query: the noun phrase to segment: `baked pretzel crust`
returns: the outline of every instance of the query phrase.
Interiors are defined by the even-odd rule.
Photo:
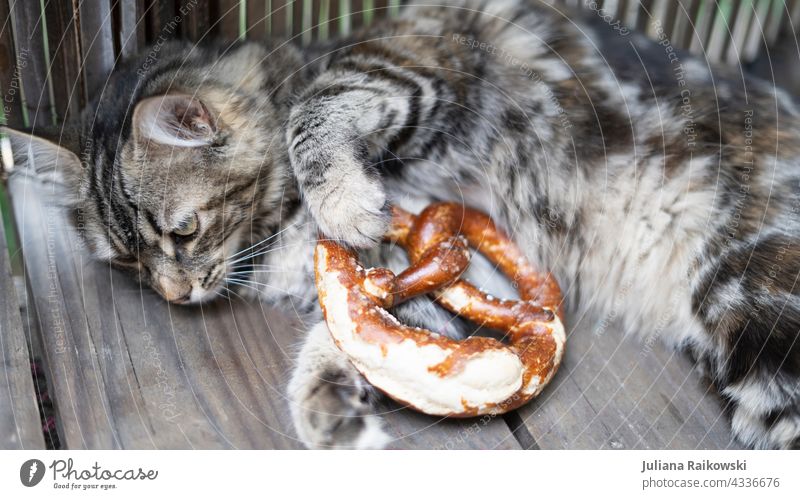
[[[335,343],[345,352],[356,367],[372,384],[396,400],[428,414],[456,417],[503,413],[523,405],[541,392],[559,367],[565,342],[560,288],[552,275],[537,272],[513,241],[482,212],[453,203],[434,203],[417,216],[396,207],[392,208],[392,224],[384,239],[402,246],[407,251],[411,265],[397,276],[386,268],[364,269],[353,252],[331,240],[319,239],[315,253],[315,271],[320,304]],[[472,337],[457,341],[426,330],[402,325],[387,309],[420,294],[430,294],[445,308],[474,322],[504,332],[508,344],[487,337]],[[470,255],[468,245],[480,251],[510,279],[519,292],[520,300],[503,300],[488,295],[460,277],[469,264]]]

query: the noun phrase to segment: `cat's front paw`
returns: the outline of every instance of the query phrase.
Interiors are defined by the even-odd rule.
[[[374,415],[370,402],[369,388],[354,368],[343,368],[331,366],[322,371],[319,376],[308,374],[292,379],[289,388],[292,414],[295,428],[300,438],[307,447],[319,449],[381,449],[387,446],[391,438],[384,432],[380,416]]]
[[[307,201],[313,212],[314,217],[321,231],[325,236],[342,242],[355,248],[369,248],[379,243],[386,232],[390,222],[390,216],[386,203],[386,196],[382,184],[378,178],[373,178],[360,171],[353,171],[350,175],[319,189],[312,193],[307,193]]]

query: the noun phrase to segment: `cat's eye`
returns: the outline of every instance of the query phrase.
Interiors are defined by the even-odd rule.
[[[193,235],[197,231],[198,227],[198,219],[196,214],[192,214],[191,217],[184,219],[178,226],[174,228],[173,233],[176,235],[183,237],[187,237]]]

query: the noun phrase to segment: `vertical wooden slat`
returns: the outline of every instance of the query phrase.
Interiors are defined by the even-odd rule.
[[[144,0],[120,0],[118,6],[120,18],[120,27],[119,38],[120,54],[124,60],[138,53],[145,44],[145,31],[146,25]]]
[[[196,42],[204,39],[208,39],[210,26],[210,0],[180,0],[178,10],[178,14],[182,20],[183,36],[191,40]]]
[[[756,2],[753,18],[750,24],[749,31],[746,36],[743,51],[747,60],[752,61],[758,56],[760,49],[766,41],[766,25],[769,19],[769,15],[772,1],[768,0]]]
[[[794,29],[795,33],[797,30],[797,28],[800,23],[800,0],[788,0],[789,4],[789,11]]]
[[[329,17],[329,32],[331,37],[338,36],[342,35],[341,26],[341,6],[342,0],[330,0]]]
[[[694,17],[695,29],[691,32],[692,36],[690,50],[696,54],[701,55],[705,54],[707,47],[707,42],[711,32],[716,13],[713,2],[704,1],[699,4],[699,10]]]
[[[269,14],[271,5],[269,0],[248,0],[246,5],[247,13],[247,27],[246,38],[256,40],[264,39],[269,33]]]
[[[321,38],[320,28],[323,23],[322,12],[323,9],[322,0],[305,0],[304,4],[304,16],[308,18],[307,27],[310,27],[311,39],[316,40],[320,40]],[[330,5],[326,5],[326,10]],[[309,12],[305,13],[307,8]]]
[[[361,14],[362,22],[361,26],[366,26],[372,23],[374,18],[374,8],[375,4],[374,0],[362,0],[362,10]]]
[[[388,0],[374,0],[374,8],[375,10],[373,15],[373,19],[382,19],[388,17],[388,8],[389,4]]]
[[[292,24],[291,25],[291,34],[293,37],[301,34],[303,30],[303,7],[305,0],[292,0],[291,5]]]
[[[145,23],[146,43],[148,44],[152,43],[156,39],[161,28],[161,21],[159,15],[159,0],[144,0],[145,4]]]
[[[271,2],[269,15],[267,20],[270,36],[279,38],[286,36],[286,27],[287,23],[286,18],[287,4],[286,0],[272,0]]]
[[[611,0],[609,1],[604,1],[601,7],[605,13],[614,17],[615,19],[620,17],[618,13],[619,5],[619,0]]]
[[[339,32],[343,35],[348,35],[352,30],[352,19],[351,15],[352,9],[352,0],[339,0],[338,20]]]
[[[19,305],[9,262],[2,217],[0,217],[0,449],[6,450],[17,449],[43,449],[45,445],[36,400],[36,394],[31,373],[31,367],[28,346],[22,324]]]
[[[651,16],[655,17],[653,10],[653,6],[654,0],[640,0],[639,4],[640,3],[636,20],[636,28],[641,31],[646,32],[648,31],[648,26],[651,22]]]
[[[303,44],[307,45],[311,43],[313,36],[313,16],[315,5],[313,0],[304,0],[297,2],[300,6],[301,10],[299,15],[301,21],[299,33]]]
[[[279,38],[285,36],[286,32],[286,8],[287,10],[286,0],[272,0],[271,2],[268,20],[269,30],[270,36]]]
[[[679,0],[679,7],[676,13],[676,21],[674,29],[674,42],[682,48],[688,48],[691,43],[694,27],[694,23],[697,18],[697,14],[700,4],[700,0]]]
[[[737,3],[729,1],[719,0],[719,6],[716,10],[716,18],[712,27],[711,35],[707,45],[706,56],[710,61],[715,63],[724,62],[724,56],[732,38],[732,31],[735,24],[738,13]]]
[[[10,2],[10,8],[14,23],[16,48],[19,62],[18,70],[22,80],[25,106],[31,126],[44,126],[52,123],[52,112],[50,94],[47,82],[47,67],[44,56],[43,25],[39,2],[18,0]]]
[[[619,0],[618,2],[615,16],[621,20],[621,22],[629,26],[633,25],[632,17],[630,13],[632,12],[631,6],[629,0]]]
[[[401,3],[402,3],[401,0],[389,0],[389,15],[391,16],[395,16],[399,15]]]
[[[776,40],[778,36],[782,20],[785,14],[785,4],[784,0],[772,0],[769,11],[767,15],[767,19],[764,23],[764,37],[765,35],[767,45],[771,45]]]
[[[315,0],[315,37],[319,40],[326,40],[330,37],[331,17],[331,0]]]
[[[731,26],[731,34],[725,54],[725,61],[730,64],[742,64],[747,63],[744,47],[747,37],[750,28],[754,22],[753,16],[754,10],[753,0],[742,0],[738,5],[735,23]]]
[[[80,27],[80,35],[86,96],[87,101],[104,90],[104,86],[108,76],[113,67],[115,59],[111,19],[111,8],[107,0],[83,0],[79,5]]]
[[[673,0],[661,0],[661,5],[659,10],[661,22],[666,33],[668,34],[669,38],[673,44],[677,43],[676,30],[678,22],[677,19],[677,13],[679,6],[677,1]]]
[[[237,0],[216,0],[211,3],[211,15],[212,33],[227,40],[234,40],[239,38],[239,20],[240,2]]]
[[[2,99],[0,99],[7,124],[18,129],[24,125],[22,95],[20,89],[20,80],[16,71],[17,64],[13,30],[8,0],[0,0],[0,90]]]
[[[49,77],[52,84],[55,110],[58,123],[76,123],[79,117],[80,109],[85,105],[82,77],[80,70],[81,61],[78,42],[78,25],[75,21],[75,14],[71,3],[51,0],[45,3],[45,14],[47,22],[48,41],[51,65],[49,72]]]
[[[349,3],[351,4],[350,17],[350,24],[352,30],[356,30],[363,26],[363,20],[364,0],[353,0]]]
[[[164,33],[172,30],[170,22],[171,23],[175,16],[175,3],[170,0],[150,0],[152,7],[150,11],[152,17],[153,35],[153,41],[157,40],[160,35],[170,36],[170,33]]]

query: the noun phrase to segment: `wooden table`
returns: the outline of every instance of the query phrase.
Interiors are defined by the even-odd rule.
[[[1,283],[0,352],[4,367],[0,375],[0,446],[4,448],[39,448],[44,447],[28,360],[28,346],[40,344],[51,395],[57,408],[57,428],[62,447],[74,449],[138,448],[244,448],[283,449],[300,447],[290,421],[285,390],[302,330],[296,319],[257,302],[222,301],[203,307],[174,307],[106,265],[91,261],[75,230],[68,226],[58,200],[64,199],[59,186],[44,180],[47,172],[14,171],[8,182],[23,252],[28,314],[32,314],[32,337],[26,340],[4,247],[0,254]],[[646,344],[626,336],[615,324],[571,316],[565,361],[550,387],[530,405],[503,417],[461,420],[444,420],[415,413],[387,401],[380,407],[395,448],[496,448],[507,449],[530,448],[733,448],[722,405],[683,353],[668,351],[660,343]]]

